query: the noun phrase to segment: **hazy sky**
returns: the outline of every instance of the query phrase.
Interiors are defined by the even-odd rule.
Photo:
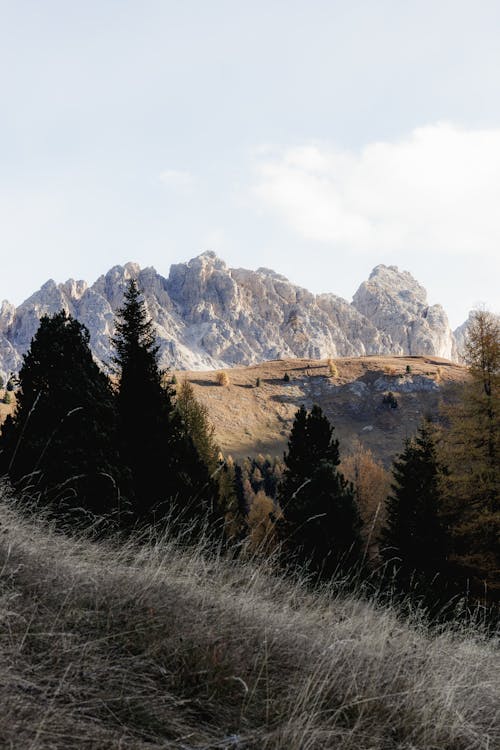
[[[134,260],[167,275],[170,265],[212,248],[232,266],[271,267],[315,292],[332,291],[349,299],[377,263],[395,264],[413,273],[428,290],[430,301],[443,303],[454,327],[464,320],[470,307],[481,302],[498,311],[500,235],[500,0],[405,0],[0,0],[0,296],[17,304],[48,279],[84,278],[91,282],[114,264]]]

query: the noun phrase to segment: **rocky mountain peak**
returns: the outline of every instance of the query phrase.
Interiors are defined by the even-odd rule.
[[[393,353],[422,354],[438,354],[449,359],[456,358],[456,346],[445,311],[440,305],[429,306],[426,291],[408,271],[400,271],[397,266],[378,265],[373,270],[368,280],[362,283],[353,297],[352,305],[381,331],[389,331],[394,348]]]
[[[71,279],[59,285],[51,279],[17,308],[4,301],[0,309],[0,374],[17,371],[43,314],[53,314],[62,308],[86,325],[91,333],[91,345],[96,359],[105,364],[111,360],[110,337],[113,332],[115,311],[123,304],[123,293],[129,278],[136,278],[145,298],[149,313],[155,325],[160,347],[161,365],[189,369],[207,369],[287,357],[361,356],[368,354],[432,354],[452,359],[456,346],[445,313],[439,305],[428,306],[425,289],[408,273],[393,266],[378,265],[359,287],[351,304],[334,294],[316,295],[291,283],[286,277],[269,269],[232,269],[212,251],[207,251],[186,262],[171,265],[168,277],[162,276],[152,267],[142,269],[135,262],[115,266],[91,285]]]
[[[373,269],[369,277],[368,281],[362,283],[360,289],[372,290],[375,294],[381,291],[387,293],[392,297],[395,293],[404,300],[410,301],[415,300],[422,304],[427,304],[427,293],[423,286],[420,285],[409,272],[399,270],[398,266],[392,265],[388,266],[380,264]]]

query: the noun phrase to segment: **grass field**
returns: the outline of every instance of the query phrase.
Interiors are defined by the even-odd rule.
[[[296,411],[303,403],[308,408],[317,403],[335,427],[343,456],[347,455],[359,441],[388,467],[402,448],[405,438],[414,434],[425,415],[437,416],[441,401],[446,400],[452,387],[467,379],[467,368],[437,357],[367,356],[335,359],[336,376],[330,374],[327,360],[276,360],[246,367],[233,367],[226,370],[229,385],[222,387],[217,384],[217,372],[179,371],[175,375],[179,383],[186,378],[191,382],[197,399],[207,407],[210,419],[214,423],[216,438],[224,453],[238,459],[259,453],[283,456]],[[382,403],[384,390],[395,392],[398,404],[398,409],[390,409]],[[285,372],[289,377],[289,382],[284,381]]]
[[[263,748],[289,750],[351,749],[356,750],[432,750],[493,750],[500,745],[500,664],[498,643],[471,631],[428,633],[417,611],[412,622],[400,620],[392,610],[342,592],[342,586],[311,594],[303,583],[284,580],[267,564],[251,560],[230,560],[202,549],[184,549],[181,542],[151,531],[148,539],[129,541],[96,541],[87,536],[69,537],[41,519],[25,519],[4,490],[0,504],[1,633],[0,708],[0,747],[26,750],[86,748],[206,750],[210,748]]]

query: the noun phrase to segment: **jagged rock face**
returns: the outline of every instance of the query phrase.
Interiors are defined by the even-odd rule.
[[[456,358],[458,362],[465,363],[465,347],[466,335],[469,325],[472,321],[473,315],[473,311],[471,311],[466,321],[463,322],[460,326],[455,329],[454,334],[456,345],[457,356]]]
[[[429,306],[425,289],[407,272],[401,272],[394,266],[379,265],[372,272],[368,281],[362,283],[353,298],[353,305],[359,312],[370,320],[379,331],[387,333],[392,341],[392,354],[422,355],[433,354],[452,359],[456,356],[455,342],[445,312],[440,305]]]
[[[116,310],[122,305],[124,290],[129,279],[137,278],[157,331],[162,366],[183,369],[207,369],[288,357],[321,358],[331,356],[359,356],[367,354],[430,354],[451,358],[454,354],[454,339],[441,306],[428,307],[425,290],[408,274],[393,267],[378,266],[356,292],[352,304],[332,294],[315,295],[290,283],[285,277],[263,267],[255,271],[231,269],[212,252],[206,252],[186,263],[172,265],[168,279],[151,268],[142,269],[134,263],[114,267],[89,287],[85,282],[70,280],[57,286],[52,279],[16,309],[5,301],[0,308],[0,372],[5,376],[11,371],[17,371],[43,314],[53,314],[62,308],[87,326],[91,335],[91,346],[96,359],[104,365],[109,364],[112,354],[110,343]]]

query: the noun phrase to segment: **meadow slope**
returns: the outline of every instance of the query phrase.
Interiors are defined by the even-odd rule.
[[[424,415],[437,416],[440,403],[448,398],[454,386],[465,381],[468,375],[465,367],[438,357],[410,356],[366,356],[334,359],[337,375],[331,376],[327,360],[301,359],[277,360],[246,367],[236,367],[225,370],[229,380],[229,386],[218,386],[215,371],[177,371],[175,375],[179,383],[186,378],[192,383],[197,399],[207,407],[216,432],[216,437],[224,453],[239,459],[259,453],[281,456],[285,449],[296,411],[303,404],[310,409],[313,403],[319,404],[336,429],[340,441],[342,455],[348,454],[359,440],[388,468],[396,454],[400,452],[405,438],[414,434]],[[383,395],[392,391],[399,404],[396,410],[383,403]],[[284,382],[285,372],[289,375],[290,381]]]
[[[497,643],[466,631],[429,634],[416,614],[414,623],[399,621],[394,612],[345,594],[334,586],[320,593],[309,593],[303,584],[286,581],[261,562],[224,559],[201,548],[185,549],[166,534],[149,533],[140,541],[97,541],[84,536],[70,538],[41,519],[24,519],[4,489],[0,506],[0,545],[1,593],[0,747],[65,750],[77,748],[206,750],[210,748],[313,750],[336,748],[363,750],[491,750],[500,744],[500,663]]]

